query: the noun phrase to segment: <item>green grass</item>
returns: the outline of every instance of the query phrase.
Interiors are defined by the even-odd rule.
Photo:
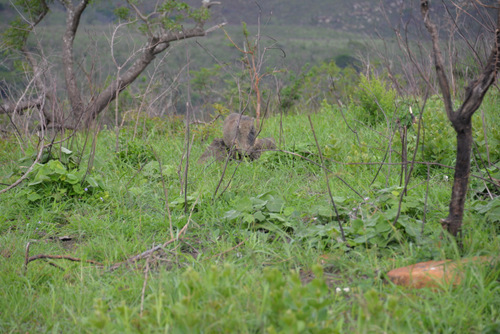
[[[229,163],[222,186],[213,198],[225,164],[216,162],[200,165],[195,162],[208,144],[196,137],[192,148],[187,185],[190,207],[197,201],[192,213],[184,213],[182,188],[177,171],[183,151],[183,128],[176,123],[149,122],[135,146],[129,144],[134,128],[122,128],[121,155],[114,154],[114,131],[104,130],[99,133],[92,176],[102,178],[103,187],[71,198],[54,196],[49,190],[45,198],[31,204],[26,198],[26,190],[34,187],[29,180],[0,197],[0,332],[86,332],[121,333],[125,332],[210,333],[216,332],[317,333],[402,333],[419,332],[448,333],[494,333],[500,331],[500,270],[498,266],[472,265],[465,268],[465,278],[459,286],[417,290],[394,286],[386,280],[385,273],[394,268],[428,260],[454,259],[479,255],[497,256],[500,245],[496,220],[477,211],[477,203],[490,203],[473,190],[478,182],[473,179],[467,203],[462,250],[442,234],[439,219],[446,216],[452,182],[444,178],[453,174],[447,169],[432,166],[424,233],[411,234],[421,230],[426,188],[426,171],[418,170],[410,183],[399,225],[389,231],[384,230],[393,217],[400,191],[398,166],[384,167],[371,186],[379,165],[349,165],[345,162],[378,162],[383,157],[387,143],[376,133],[354,121],[360,117],[356,109],[345,110],[349,125],[357,129],[361,145],[342,119],[339,110],[325,104],[321,110],[311,115],[320,146],[327,160],[330,183],[351,248],[346,248],[339,240],[338,225],[332,212],[323,172],[311,162],[280,152],[268,152],[255,162]],[[280,148],[298,153],[318,163],[317,151],[307,116],[290,114],[283,118],[283,135]],[[111,265],[170,240],[170,223],[165,208],[165,192],[155,163],[141,169],[136,159],[155,151],[149,158],[153,163],[155,154],[161,159],[175,235],[189,221],[189,226],[180,239],[148,259],[110,271]],[[19,174],[10,175],[22,155],[13,138],[3,141],[1,183],[11,183]],[[25,247],[31,241],[30,254],[68,255],[105,264],[103,268],[80,262],[49,260],[62,268],[57,268],[42,260],[32,262],[24,269]],[[443,157],[454,156],[448,136],[437,136],[446,129],[427,126],[427,135]],[[446,127],[439,99],[432,99],[424,115],[428,122]],[[482,106],[489,124],[498,124],[497,97],[493,95]],[[261,136],[273,136],[279,144],[279,116],[267,119]],[[219,132],[220,122],[208,130],[208,143]],[[369,233],[371,223],[383,231],[360,242]],[[495,129],[487,127],[490,145],[494,145]],[[234,219],[224,218],[232,209],[240,215]],[[346,181],[361,197],[339,180],[337,176]],[[413,128],[409,130],[410,143],[416,135]],[[258,206],[259,199],[265,198],[269,204]],[[76,141],[82,144],[85,134],[80,133]],[[87,151],[83,156],[84,167],[90,155]],[[357,208],[358,219],[348,217]],[[350,288],[348,292],[336,292],[336,288]],[[44,184],[51,191],[59,186]],[[266,218],[259,221],[257,210]],[[387,131],[381,124],[375,130]],[[392,162],[400,161],[394,152]],[[58,239],[68,235],[68,242]],[[145,284],[146,265],[149,269]]]

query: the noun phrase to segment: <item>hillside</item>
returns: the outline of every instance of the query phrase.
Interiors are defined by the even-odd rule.
[[[418,0],[386,0],[378,1],[356,0],[312,0],[308,1],[298,0],[281,1],[277,0],[258,1],[236,0],[222,0],[220,6],[213,7],[213,21],[225,21],[232,25],[238,25],[243,21],[250,25],[257,24],[260,10],[262,24],[324,27],[337,30],[371,34],[375,32],[390,33],[391,27],[401,21],[405,22],[420,16]],[[114,19],[113,11],[116,7],[121,6],[123,2],[116,0],[93,3],[93,10],[86,15],[83,19],[85,23],[96,24],[108,23]],[[14,16],[16,12],[11,8],[9,0],[0,0],[0,13],[1,21],[0,26]],[[441,17],[447,10],[453,13],[455,8],[450,0],[446,0],[442,2],[435,2],[432,9],[437,13],[436,18]],[[472,2],[468,4],[462,4],[468,11],[472,10],[478,5]],[[200,0],[185,0],[189,5],[199,6]],[[494,5],[496,0],[483,0],[483,5]],[[142,3],[147,6],[152,4],[148,2]],[[443,3],[449,8],[446,10]]]

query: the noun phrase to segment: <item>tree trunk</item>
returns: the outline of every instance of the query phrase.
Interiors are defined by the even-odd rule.
[[[464,124],[459,131],[456,127],[457,135],[456,149],[457,147],[454,181],[449,208],[449,215],[441,221],[444,229],[454,236],[460,235],[464,211],[465,202],[471,165],[470,158],[471,158],[472,138],[472,122],[470,118],[464,121]]]
[[[468,183],[471,166],[470,160],[471,156],[472,140],[472,117],[482,103],[485,95],[489,88],[495,81],[500,69],[500,0],[498,0],[497,17],[497,24],[495,33],[495,37],[490,55],[481,75],[466,88],[465,97],[463,103],[457,110],[453,110],[448,78],[446,76],[444,69],[443,58],[439,48],[439,40],[436,26],[432,23],[429,17],[429,0],[421,0],[421,11],[425,26],[430,34],[432,41],[432,49],[437,77],[443,98],[446,112],[448,118],[452,123],[457,135],[457,151],[454,181],[449,209],[449,215],[441,221],[444,228],[452,235],[457,237],[461,231],[465,203]]]
[[[66,30],[62,40],[63,40],[62,61],[68,99],[69,99],[72,111],[72,122],[77,123],[71,125],[77,125],[82,117],[84,110],[84,104],[78,86],[74,68],[74,62],[73,45],[75,37],[80,21],[81,16],[88,4],[88,0],[82,0],[75,8],[71,2],[62,2],[65,6],[67,14],[66,21]]]

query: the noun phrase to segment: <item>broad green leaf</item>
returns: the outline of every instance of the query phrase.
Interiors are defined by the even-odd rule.
[[[71,184],[75,184],[80,182],[80,179],[75,175],[71,173],[68,173],[66,176],[66,182]]]
[[[231,211],[227,211],[223,216],[223,218],[228,220],[231,221],[235,220],[236,219],[240,216],[240,212],[235,210],[229,210]]]
[[[64,147],[61,147],[61,152],[67,155],[69,155],[73,153],[72,151]]]
[[[267,203],[267,201],[256,198],[251,198],[252,203],[254,211],[255,210],[260,210],[264,208]]]
[[[282,222],[286,222],[286,220],[280,215],[273,213],[269,213],[269,217],[270,219],[274,219],[279,221]]]
[[[30,193],[27,197],[27,198],[30,202],[34,202],[42,198],[43,197],[35,192]]]
[[[392,229],[391,223],[388,220],[380,219],[375,226],[375,230],[379,233],[384,232],[386,232]]]
[[[85,193],[84,189],[81,187],[80,183],[77,183],[72,186],[73,190],[76,194],[81,195]]]
[[[260,211],[258,211],[253,214],[254,217],[257,221],[262,222],[266,220],[266,218],[262,212]]]
[[[87,183],[92,187],[97,187],[95,188],[99,187],[99,185],[94,177],[92,177],[88,176],[86,179]]]
[[[333,217],[333,212],[330,206],[318,206],[317,208],[317,212],[319,216],[327,218],[329,218]]]
[[[244,213],[243,216],[243,222],[247,223],[248,224],[254,223],[255,222],[255,218],[252,214],[246,213]]]
[[[285,204],[283,200],[279,198],[271,198],[273,199],[269,199],[266,205],[266,208],[271,212],[281,212],[281,211]]]
[[[234,205],[236,210],[240,211],[241,212],[252,212],[253,210],[253,204],[251,200],[247,197],[242,197],[244,198],[239,198],[239,199]]]
[[[296,209],[293,207],[286,207],[285,209],[284,207],[283,214],[286,216],[291,216],[295,211],[296,213]]]

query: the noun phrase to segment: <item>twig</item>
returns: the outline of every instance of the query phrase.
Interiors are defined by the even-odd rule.
[[[430,166],[428,163],[427,168],[427,173],[426,190],[424,202],[424,208],[422,220],[421,236],[423,237],[425,225],[426,223],[426,218],[428,199],[429,188],[430,174]]]
[[[133,256],[128,259],[124,261],[113,264],[108,270],[113,271],[117,269],[121,266],[125,264],[129,264],[134,263],[149,256],[152,253],[164,248],[170,244],[179,240],[181,235],[186,231],[191,221],[192,214],[197,203],[199,199],[199,196],[193,205],[189,216],[187,222],[184,226],[178,233],[176,237],[171,239],[167,241],[162,245],[158,245],[152,248],[137,255]]]
[[[143,315],[144,306],[144,302],[145,292],[147,284],[148,276],[150,267],[149,264],[153,253],[151,253],[146,262],[146,267],[144,271],[144,280],[142,289],[141,294],[140,316],[141,319]]]
[[[103,266],[101,263],[93,260],[84,260],[70,256],[62,255],[37,254],[26,259],[26,256],[25,258],[25,265],[26,269],[28,264],[33,261],[41,259],[63,259],[75,262],[84,262],[92,264],[99,266]],[[29,253],[29,246],[29,242],[26,248],[26,255]]]
[[[7,188],[0,190],[0,194],[4,193],[20,184],[24,179],[26,179],[33,169],[40,159],[45,148],[51,146],[49,145],[41,145],[41,147],[33,163],[23,175],[17,180],[9,186]]]
[[[206,259],[207,260],[213,259],[213,258],[221,256],[228,253],[233,250],[239,247],[245,243],[248,239],[247,237],[246,239],[245,239],[236,245],[227,250],[220,253],[214,255]]]
[[[344,231],[341,223],[339,214],[334,200],[332,195],[331,190],[329,183],[328,173],[325,168],[323,168],[325,176],[326,182],[327,187],[331,203],[334,209],[341,234],[342,239],[345,244],[346,242]],[[320,158],[322,167],[324,167],[324,161],[322,153],[317,139],[312,121],[310,115],[308,115],[308,117],[311,128],[316,144]]]
[[[403,190],[400,195],[398,206],[397,214],[394,220],[393,225],[395,225],[399,218],[401,211],[403,197],[406,193],[412,172],[415,165],[416,156],[419,148],[420,136],[423,113],[425,109],[429,94],[429,90],[427,90],[424,99],[420,112],[418,124],[416,143],[416,145],[412,159],[411,165],[407,175],[405,175],[405,181]]]
[[[289,151],[276,149],[277,150],[267,150],[270,151],[274,151],[281,152],[299,157],[313,164],[314,164],[328,172],[333,173],[333,171],[332,171],[326,167],[312,160],[297,153]],[[337,175],[333,175],[347,186],[347,187],[357,195],[364,200],[364,197],[360,194],[342,178]],[[336,163],[341,163],[330,159],[329,160]],[[349,163],[345,163],[343,164],[349,165]],[[371,163],[372,164],[380,164],[378,163]],[[366,164],[370,164],[370,163],[366,163]],[[362,164],[364,163],[359,163]]]
[[[159,167],[162,184],[163,189],[165,198],[165,206],[169,221],[169,227],[171,238],[174,238],[172,220],[171,213],[168,201],[168,190],[165,184],[163,173],[161,160],[153,148],[151,146],[151,149],[155,157],[159,164]]]

